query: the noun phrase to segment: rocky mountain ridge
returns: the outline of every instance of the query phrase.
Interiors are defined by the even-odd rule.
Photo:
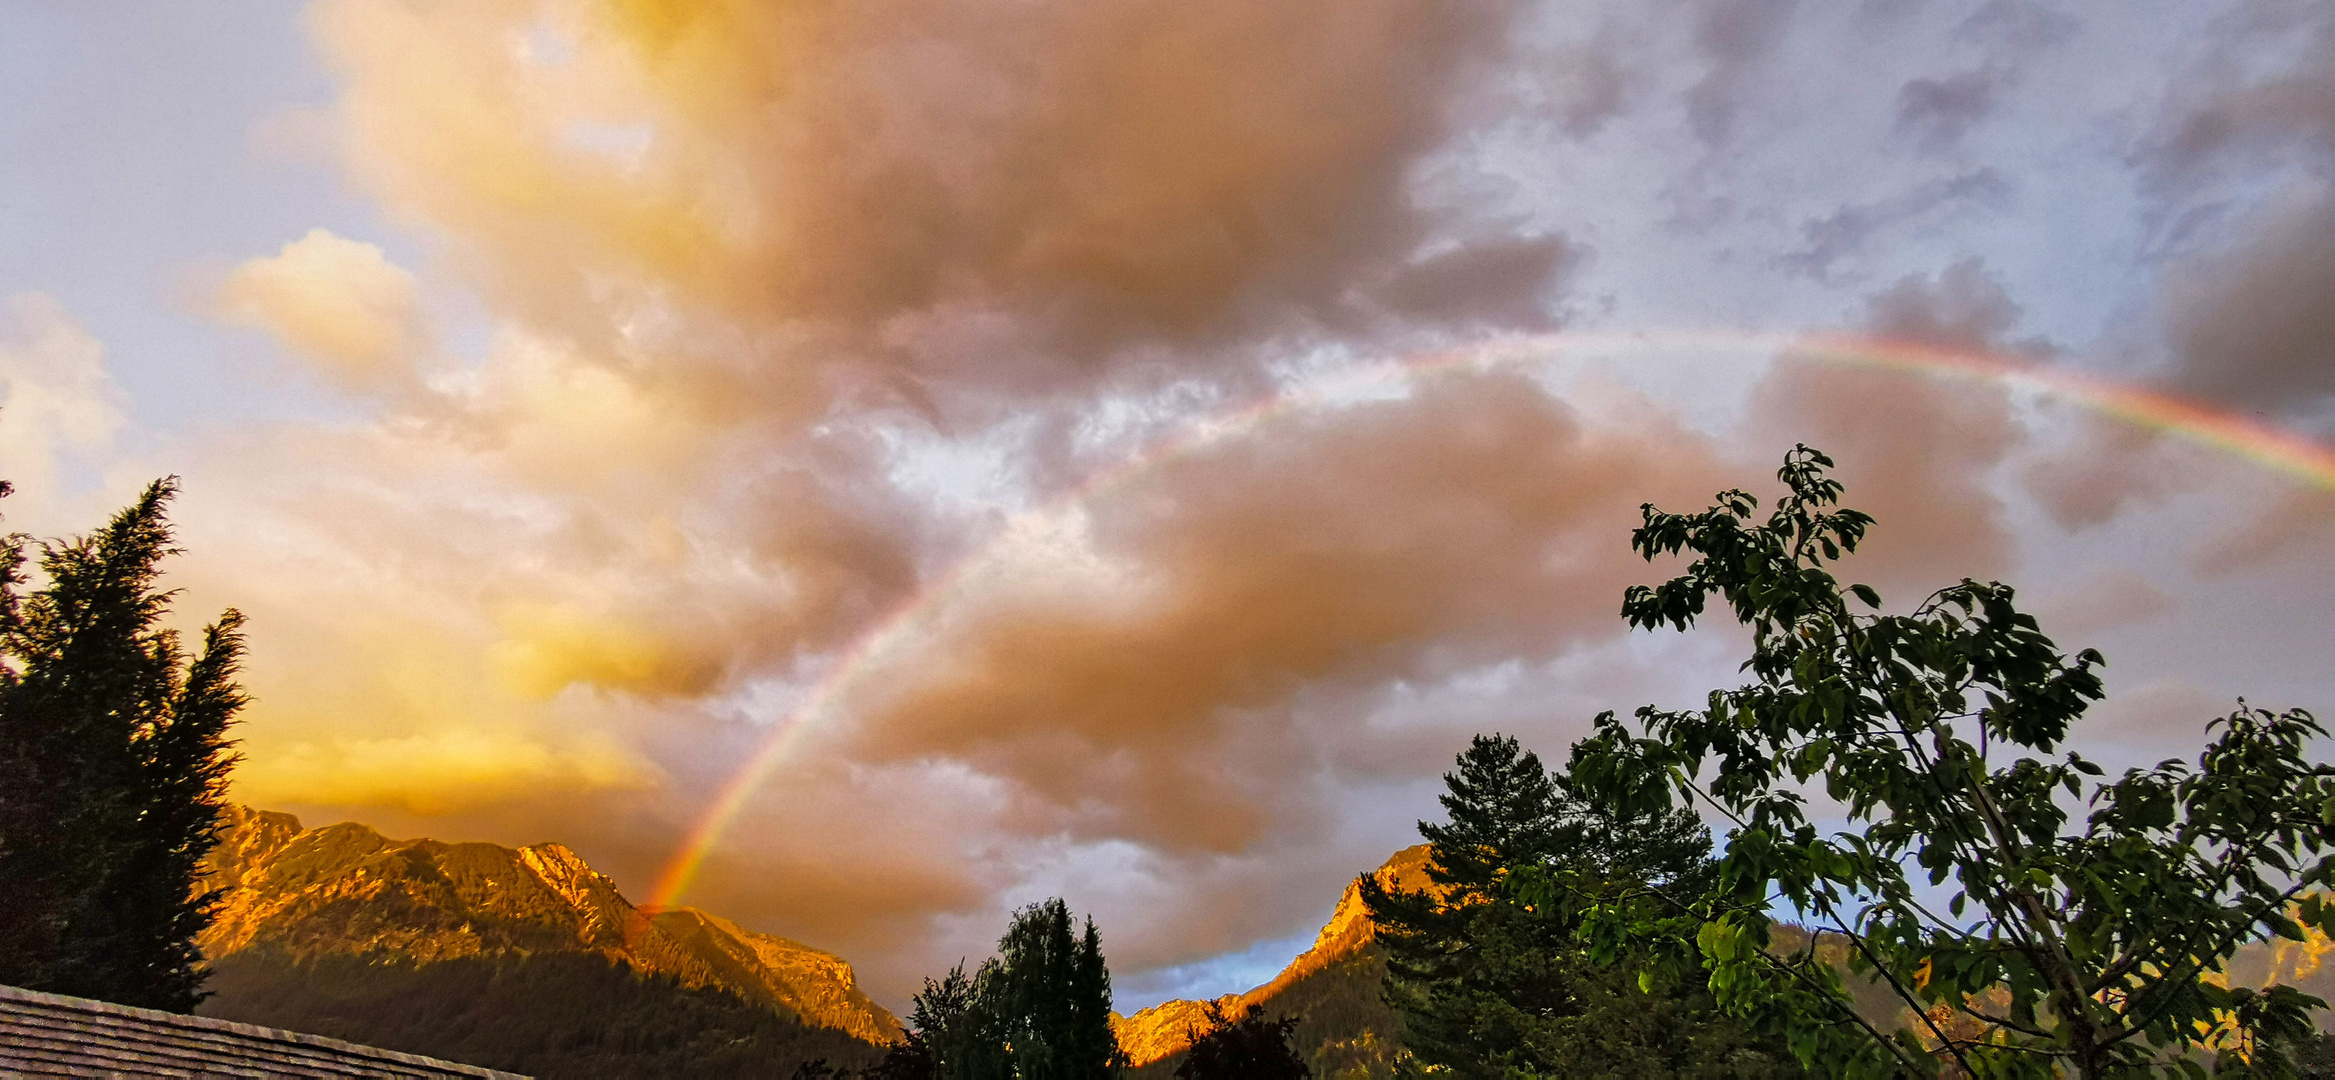
[[[234,806],[207,865],[208,881],[225,887],[215,920],[198,942],[213,965],[259,951],[297,964],[335,956],[424,964],[465,958],[587,954],[688,987],[717,989],[819,1028],[835,1029],[867,1043],[895,1042],[903,1034],[899,1020],[859,989],[849,964],[837,956],[688,907],[649,912],[632,905],[609,880],[564,846],[548,842],[512,849],[490,844],[391,839],[353,822],[306,830],[294,816]]]

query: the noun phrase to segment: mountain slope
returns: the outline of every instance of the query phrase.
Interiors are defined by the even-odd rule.
[[[204,1014],[289,1027],[466,1060],[446,1044],[471,1046],[471,1060],[540,1072],[719,1071],[709,1052],[741,1069],[812,1057],[860,1061],[901,1035],[899,1021],[859,990],[848,964],[827,953],[688,908],[649,913],[636,908],[570,850],[549,842],[513,850],[490,844],[388,839],[361,825],[346,823],[308,831],[292,816],[236,807],[207,866],[210,881],[227,888],[211,928],[199,940],[215,974]],[[599,1015],[616,999],[648,1011],[630,1018]],[[599,1031],[630,1045],[581,1052]],[[506,1057],[492,1063],[476,1056],[480,1046]],[[477,1015],[452,1015],[445,1008],[464,1003]]]
[[[1317,1077],[1389,1076],[1399,1043],[1397,1019],[1379,998],[1386,970],[1357,883],[1349,882],[1332,916],[1311,946],[1272,980],[1245,993],[1217,999],[1231,1015],[1256,1007],[1270,1016],[1300,1016],[1291,1041],[1307,1057]],[[1176,1056],[1189,1044],[1188,1032],[1200,1024],[1203,1002],[1174,1000],[1113,1020],[1114,1031],[1141,1075],[1168,1075]],[[1398,852],[1372,874],[1389,889],[1419,890],[1431,887],[1425,871],[1428,847],[1420,844]]]

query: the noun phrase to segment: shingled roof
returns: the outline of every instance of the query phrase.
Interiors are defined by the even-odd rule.
[[[521,1078],[514,1074],[288,1031],[214,1019],[128,1007],[91,1000],[0,986],[0,1075],[62,1076],[263,1076],[468,1077]]]

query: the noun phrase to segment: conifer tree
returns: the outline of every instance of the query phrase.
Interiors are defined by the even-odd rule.
[[[999,945],[999,956],[986,962],[969,978],[961,964],[940,980],[929,979],[914,1000],[909,1038],[888,1055],[879,1075],[910,1075],[920,1068],[943,1080],[993,1080],[1010,1076],[1026,1080],[1078,1080],[1111,1075],[1127,1063],[1109,1023],[1111,1004],[1110,978],[1092,918],[1077,934],[1065,903],[1057,898],[1017,911]]]
[[[1404,1046],[1416,1060],[1460,1076],[1717,1074],[1751,1076],[1793,1072],[1779,1047],[1758,1045],[1745,1028],[1722,1017],[1699,979],[1640,985],[1632,973],[1597,961],[1575,935],[1579,920],[1557,919],[1515,899],[1511,883],[1519,873],[1560,868],[1578,878],[1656,883],[1698,882],[1709,872],[1710,834],[1686,811],[1629,814],[1580,798],[1512,737],[1478,735],[1445,778],[1447,823],[1420,822],[1421,834],[1430,841],[1429,891],[1389,890],[1369,875],[1358,882],[1387,962],[1386,1000],[1402,1018]]]
[[[245,699],[234,681],[242,648],[240,616],[231,609],[204,631],[201,649],[189,658],[175,632],[160,625],[172,595],[158,588],[160,560],[174,552],[165,511],[176,482],[167,478],[150,485],[136,502],[88,537],[39,545],[40,589],[21,596],[27,538],[0,540],[0,983],[153,1008],[189,1011],[203,998],[195,938],[210,921],[213,898],[194,894],[201,861],[212,846],[232,756],[226,732]]]

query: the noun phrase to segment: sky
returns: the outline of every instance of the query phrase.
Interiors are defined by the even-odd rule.
[[[1123,1009],[1259,984],[1308,944],[1347,881],[1409,843],[1471,733],[1501,730],[1555,760],[1600,710],[1687,704],[1739,679],[1739,633],[1625,633],[1620,592],[1673,571],[1628,551],[1641,504],[1691,510],[1731,486],[1769,495],[1782,453],[1801,441],[1829,451],[1875,535],[1844,569],[1902,610],[1965,576],[2009,581],[2064,646],[2102,649],[2111,696],[2077,730],[2083,750],[2118,766],[2192,752],[2234,701],[2335,710],[2335,482],[2322,457],[2335,442],[2335,7],[2303,0],[2190,3],[1350,0],[818,4],[553,0],[0,4],[0,461],[7,528],[49,538],[85,531],[155,476],[178,475],[177,617],[191,627],[233,606],[251,620],[238,800],[403,836],[570,845],[636,900],[689,903],[846,956],[886,1004],[993,942],[1013,908],[1056,894],[1099,921]],[[2144,396],[2243,433],[2238,447],[2120,415],[2085,386]]]

